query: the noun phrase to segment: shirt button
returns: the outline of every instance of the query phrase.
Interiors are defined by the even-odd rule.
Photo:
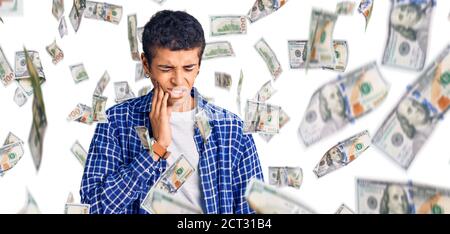
[[[162,168],[159,168],[159,171],[162,172]]]
[[[126,195],[131,196],[131,192],[127,192],[129,193]]]
[[[145,171],[146,172],[148,173],[149,171],[148,167]]]

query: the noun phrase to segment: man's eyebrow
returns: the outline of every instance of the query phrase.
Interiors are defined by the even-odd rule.
[[[190,67],[195,66],[198,64],[196,63],[192,64],[185,65],[182,67]]]
[[[174,68],[174,66],[162,64],[163,65],[158,65],[158,67],[163,68]]]

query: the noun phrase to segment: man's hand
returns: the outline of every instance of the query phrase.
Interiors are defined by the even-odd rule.
[[[169,95],[169,93],[165,92],[160,85],[156,83],[155,89],[152,99],[152,106],[150,114],[149,114],[153,136],[158,143],[162,146],[167,149],[167,148],[171,143],[171,130],[170,126],[169,121],[172,111],[172,106],[167,106]]]

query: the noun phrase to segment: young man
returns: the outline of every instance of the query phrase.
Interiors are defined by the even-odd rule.
[[[141,56],[146,75],[152,81],[154,88],[148,95],[119,104],[107,110],[108,122],[98,124],[90,146],[80,191],[82,203],[91,204],[90,213],[147,213],[141,207],[141,203],[152,186],[170,165],[183,154],[196,170],[174,195],[180,199],[191,204],[206,213],[253,213],[244,196],[249,179],[254,178],[263,179],[260,163],[252,135],[243,134],[243,122],[234,114],[207,102],[193,86],[195,79],[199,73],[202,54],[205,47],[204,32],[199,22],[193,17],[185,12],[164,10],[156,13],[146,25],[143,34],[143,46],[144,52]],[[151,138],[152,153],[145,149],[134,127],[145,126]],[[198,124],[195,117],[198,113],[203,113],[205,117],[204,122]],[[204,134],[209,125],[210,134]]]

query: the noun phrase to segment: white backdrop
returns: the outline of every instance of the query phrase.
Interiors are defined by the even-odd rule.
[[[74,192],[75,200],[79,201],[79,190],[83,169],[70,150],[75,140],[79,140],[87,151],[96,125],[89,126],[76,122],[65,121],[67,116],[77,103],[91,104],[91,98],[97,82],[106,69],[112,78],[103,95],[108,96],[107,109],[115,104],[113,82],[128,81],[136,95],[140,88],[150,84],[149,80],[135,81],[135,62],[131,60],[127,36],[127,15],[137,13],[138,27],[143,26],[154,13],[163,9],[185,10],[197,18],[204,27],[207,41],[229,40],[237,56],[204,61],[195,85],[203,95],[215,98],[216,104],[237,114],[235,100],[240,68],[244,73],[242,94],[243,108],[246,99],[252,97],[271,76],[264,62],[253,46],[259,38],[263,37],[276,53],[284,71],[275,83],[278,92],[267,102],[282,106],[292,120],[268,144],[256,134],[254,136],[266,180],[269,166],[299,166],[303,169],[304,179],[300,189],[289,188],[285,189],[320,213],[333,213],[342,202],[355,210],[355,179],[359,177],[404,181],[410,179],[414,181],[450,188],[450,148],[445,145],[450,137],[450,120],[444,118],[407,171],[402,169],[375,147],[371,147],[356,160],[344,168],[318,179],[312,171],[325,152],[339,141],[365,129],[373,135],[384,119],[406,90],[406,85],[414,81],[420,74],[381,66],[382,73],[392,86],[385,101],[378,109],[333,135],[308,148],[304,147],[297,137],[297,130],[312,93],[324,83],[336,78],[339,73],[331,71],[310,70],[306,76],[304,70],[289,70],[287,39],[307,39],[312,6],[334,11],[337,1],[323,0],[291,0],[278,11],[248,26],[248,35],[209,37],[209,16],[230,14],[234,15],[247,14],[255,0],[226,1],[222,0],[167,0],[162,6],[150,0],[138,0],[130,1],[108,0],[109,3],[123,5],[124,13],[119,25],[83,18],[79,30],[76,35],[67,17],[73,4],[71,0],[65,0],[65,15],[70,34],[61,40],[58,31],[58,23],[51,13],[52,1],[37,1],[25,0],[23,17],[4,17],[5,24],[0,24],[0,43],[10,63],[14,67],[14,54],[25,46],[30,50],[39,50],[47,81],[42,87],[48,121],[41,167],[39,172],[35,171],[27,141],[32,119],[31,99],[20,109],[13,101],[15,83],[6,88],[0,86],[0,142],[11,131],[25,141],[25,154],[19,163],[0,180],[0,213],[16,213],[25,203],[27,186],[34,197],[42,213],[63,213],[65,201],[69,192]],[[355,10],[354,16],[339,16],[333,38],[348,40],[349,54],[347,72],[375,59],[380,64],[386,40],[390,0],[376,0],[371,20],[365,33],[365,18]],[[450,1],[438,0],[432,20],[426,67],[449,42],[450,24],[447,18],[450,7]],[[214,87],[214,71],[228,72],[233,78],[233,86],[230,92]],[[90,79],[77,84],[73,81],[69,66],[83,61]],[[55,66],[44,48],[55,40],[65,53],[65,59]]]

